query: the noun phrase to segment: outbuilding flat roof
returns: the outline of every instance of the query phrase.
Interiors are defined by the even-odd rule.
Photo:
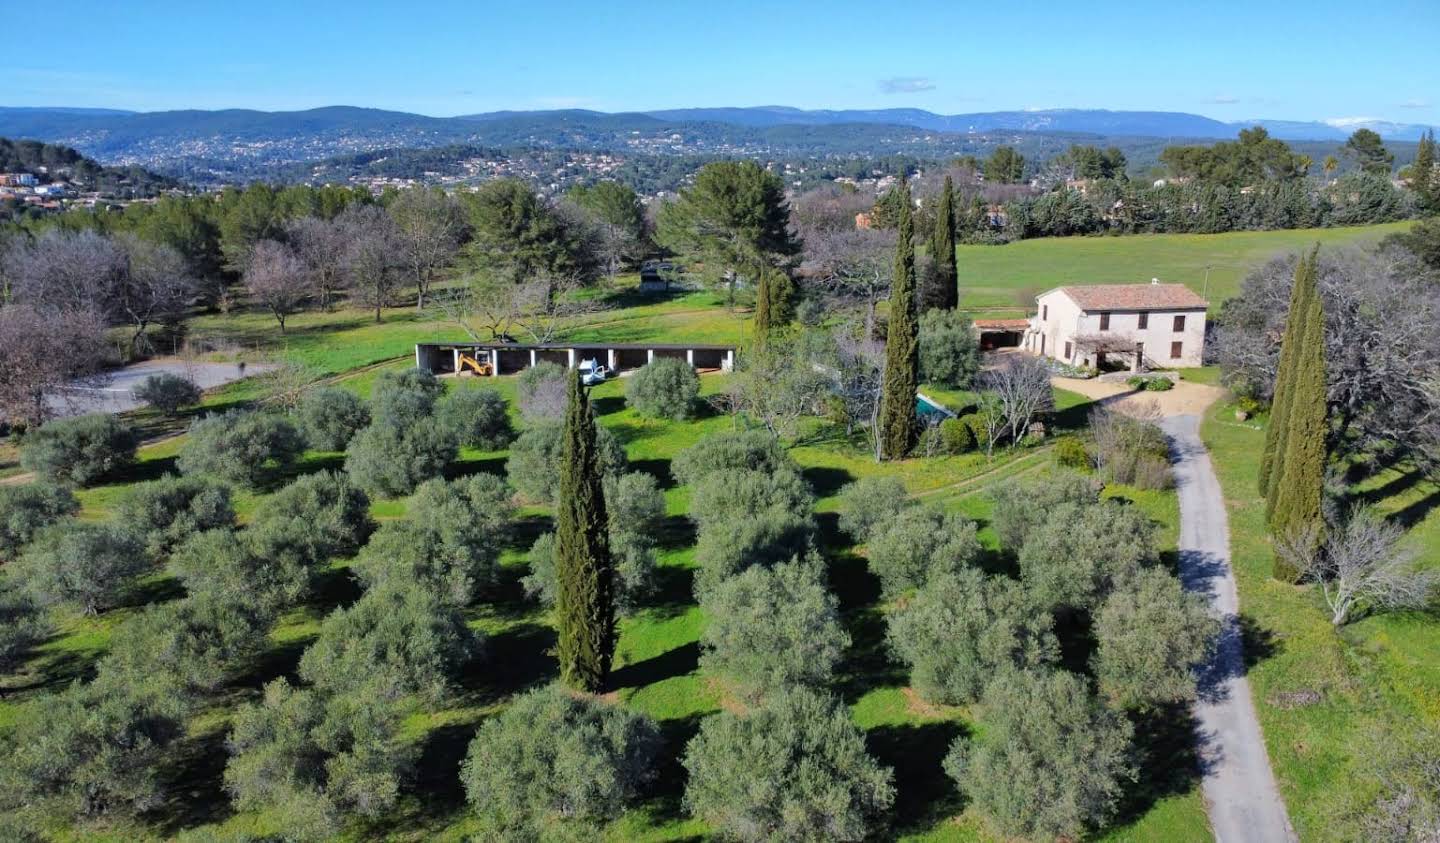
[[[1084,310],[1157,310],[1202,309],[1208,308],[1208,302],[1183,284],[1175,283],[1146,283],[1142,284],[1110,284],[1083,286],[1064,286],[1048,292],[1063,292]]]
[[[455,348],[513,350],[517,351],[534,350],[648,350],[735,350],[737,346],[729,345],[694,343],[564,343],[531,344],[513,343],[457,342],[444,342],[417,343],[417,348],[438,348],[451,349]]]

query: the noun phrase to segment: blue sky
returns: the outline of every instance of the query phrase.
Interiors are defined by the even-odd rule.
[[[344,103],[446,116],[494,110],[579,107],[610,111],[697,106],[791,105],[808,108],[918,107],[944,113],[1062,107],[1189,111],[1227,120],[1375,118],[1440,125],[1440,0],[1402,0],[1369,6],[1346,2],[1076,2],[777,3],[674,0],[587,2],[334,2],[330,0],[68,0],[61,16],[53,4],[25,3],[7,10],[7,47],[0,55],[0,105],[67,105],[145,110],[238,107],[285,110]]]

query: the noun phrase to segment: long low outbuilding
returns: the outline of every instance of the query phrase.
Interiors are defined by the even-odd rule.
[[[511,375],[547,360],[573,369],[591,360],[617,374],[638,368],[657,358],[673,358],[685,360],[698,370],[732,370],[735,358],[735,346],[704,344],[625,343],[562,343],[532,344],[455,342],[451,343],[420,343],[416,345],[415,356],[416,367],[437,375],[458,373],[468,371],[487,376]]]

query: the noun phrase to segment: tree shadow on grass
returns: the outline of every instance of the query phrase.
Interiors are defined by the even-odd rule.
[[[185,828],[222,822],[234,813],[230,800],[223,787],[223,773],[230,756],[225,745],[228,729],[218,728],[203,734],[184,738],[172,746],[165,765],[160,771],[162,791],[165,795],[163,804],[149,814],[165,838],[171,838]]]
[[[132,484],[156,480],[161,478],[168,474],[178,474],[177,459],[174,455],[165,457],[140,460],[120,471],[114,472],[106,476],[105,481],[108,485]]]
[[[664,517],[654,537],[658,548],[662,550],[679,550],[690,547],[696,543],[698,536],[694,523],[687,517],[682,515],[672,515]]]
[[[460,775],[461,767],[479,724],[467,723],[444,725],[429,731],[421,743],[414,776],[410,786],[420,804],[416,821],[422,822],[460,810],[466,801]]]
[[[658,459],[635,460],[630,461],[629,466],[630,470],[643,472],[649,474],[655,478],[658,487],[662,490],[667,490],[673,488],[677,485],[671,471],[671,460],[667,458],[656,458]]]
[[[474,459],[460,459],[447,466],[443,474],[446,480],[452,480],[487,473],[504,479],[506,475],[506,457],[496,456]]]
[[[1146,712],[1132,712],[1129,717],[1134,728],[1133,750],[1138,772],[1138,780],[1126,788],[1120,800],[1112,827],[1124,826],[1141,819],[1159,800],[1188,793],[1199,786],[1203,773],[1203,761],[1196,737],[1198,725],[1188,701],[1164,705]]]
[[[856,478],[847,470],[828,467],[810,467],[803,470],[802,475],[809,483],[815,495],[820,498],[827,497],[835,494],[844,486]]]
[[[609,684],[613,690],[645,687],[672,678],[697,672],[700,653],[700,642],[690,642],[653,657],[623,666],[613,672]]]
[[[943,761],[955,740],[969,736],[962,724],[952,721],[940,721],[931,723],[877,726],[867,731],[866,742],[870,752],[878,762],[893,769],[895,775],[896,799],[893,811],[898,829],[906,830],[930,827],[937,819],[958,813],[962,807],[960,796],[954,784],[943,769]]]
[[[600,416],[610,415],[625,410],[625,400],[623,396],[607,396],[605,397],[596,397],[591,399],[591,406],[595,415]]]
[[[869,570],[866,559],[850,553],[843,553],[830,556],[828,576],[831,591],[836,595],[841,610],[846,611],[875,605],[881,598],[880,580]]]
[[[1440,486],[1437,486],[1433,491],[1408,505],[1390,516],[1391,520],[1409,530],[1426,519],[1433,510],[1440,506]]]
[[[665,565],[656,567],[654,573],[655,591],[645,603],[644,612],[649,616],[658,620],[664,620],[679,616],[694,606],[696,601],[693,594],[695,574],[694,569]]]
[[[836,691],[849,704],[853,704],[870,691],[880,687],[893,687],[903,685],[907,680],[904,670],[892,659],[886,639],[886,626],[884,614],[877,609],[869,608],[846,613],[841,619],[852,641],[836,673]]]
[[[460,678],[460,685],[467,694],[468,701],[477,704],[491,704],[533,687],[545,684],[557,677],[557,664],[552,654],[557,638],[553,628],[537,622],[515,624],[488,637],[482,656],[473,660]]]
[[[513,550],[528,551],[542,535],[554,529],[554,521],[549,515],[532,515],[519,516],[512,522],[507,547]]]
[[[698,732],[705,715],[697,712],[680,717],[662,720],[658,724],[664,744],[656,760],[656,777],[651,788],[651,795],[644,805],[659,826],[687,819],[683,804],[683,796],[688,777],[683,762],[686,747]]]

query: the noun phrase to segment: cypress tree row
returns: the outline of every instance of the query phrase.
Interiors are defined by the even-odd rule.
[[[1294,378],[1290,393],[1284,454],[1275,488],[1270,527],[1275,535],[1289,537],[1312,536],[1313,544],[1301,551],[1314,554],[1319,548],[1325,468],[1327,459],[1327,369],[1326,365],[1323,302],[1312,280],[1305,304],[1304,331],[1292,363]],[[1299,573],[1290,562],[1277,556],[1273,572],[1275,578],[1293,582]],[[1310,273],[1314,276],[1316,260],[1312,253]]]
[[[1273,510],[1275,485],[1282,471],[1285,448],[1285,437],[1289,426],[1290,391],[1294,378],[1294,361],[1304,329],[1304,318],[1309,296],[1314,292],[1317,273],[1315,267],[1316,256],[1313,251],[1308,255],[1302,255],[1296,266],[1290,297],[1286,326],[1283,336],[1270,415],[1259,475],[1259,490],[1265,498],[1267,519]]]
[[[954,190],[952,178],[947,174],[937,208],[932,247],[932,257],[935,262],[935,288],[931,293],[929,305],[934,308],[955,309],[958,305],[958,270],[956,256]]]
[[[574,688],[594,692],[602,690],[608,677],[615,646],[614,568],[608,541],[608,521],[593,418],[586,393],[576,373],[569,376],[569,398],[564,423],[564,453],[558,487],[554,560],[557,584],[558,648],[561,679]]]
[[[1433,128],[1423,135],[1419,142],[1415,159],[1411,168],[1412,174],[1412,187],[1417,196],[1422,210],[1431,213],[1440,212],[1440,180],[1435,173],[1436,157],[1436,147]]]
[[[916,281],[912,209],[908,184],[902,178],[898,214],[898,238],[887,334],[884,378],[879,418],[880,455],[882,459],[902,459],[914,445],[916,432],[916,396],[918,385],[918,322],[916,316]]]

